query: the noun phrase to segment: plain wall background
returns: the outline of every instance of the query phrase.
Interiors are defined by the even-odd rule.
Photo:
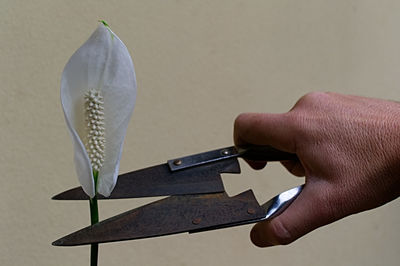
[[[89,265],[89,247],[58,248],[50,246],[52,241],[89,224],[88,202],[58,202],[50,200],[52,195],[78,185],[73,166],[72,144],[68,135],[59,100],[60,77],[67,60],[95,29],[99,19],[104,19],[124,42],[133,56],[138,82],[137,104],[127,133],[120,169],[120,173],[167,161],[171,158],[232,144],[232,127],[234,119],[240,112],[285,112],[305,93],[316,90],[329,91],[400,100],[400,1],[361,1],[337,0],[214,1],[58,1],[52,0],[32,1],[0,0],[0,133],[0,265]],[[100,245],[100,265],[352,265],[397,265],[400,258],[399,199],[377,209],[349,217],[313,232],[289,246],[260,249],[253,246],[249,240],[250,226],[191,235],[184,234],[159,238]],[[302,179],[292,177],[278,164],[272,164],[263,171],[255,172],[241,161],[243,174],[239,175],[224,175],[225,186],[231,195],[252,187],[260,203],[265,201],[279,192],[301,183]],[[153,200],[140,199],[100,202],[100,215],[103,219]]]

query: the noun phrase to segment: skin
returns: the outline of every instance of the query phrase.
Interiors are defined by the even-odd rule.
[[[302,97],[289,112],[281,114],[255,113],[240,114],[236,119],[234,126],[234,139],[236,145],[252,144],[269,145],[281,150],[298,154],[299,161],[281,162],[295,176],[305,176],[305,187],[296,200],[280,215],[272,220],[256,224],[251,231],[251,240],[256,246],[263,247],[288,244],[317,228],[333,222],[349,215],[375,208],[397,198],[400,194],[400,106],[397,102],[331,93],[321,93],[313,92]],[[247,162],[255,169],[261,169],[267,164],[264,162]]]

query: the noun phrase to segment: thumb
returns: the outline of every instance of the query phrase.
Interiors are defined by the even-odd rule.
[[[251,232],[251,239],[254,244],[259,247],[265,247],[277,245],[285,245],[291,243],[306,234],[319,227],[335,221],[337,216],[335,214],[329,203],[326,191],[318,189],[317,185],[307,184],[294,202],[281,214],[271,220],[258,223],[253,228]]]

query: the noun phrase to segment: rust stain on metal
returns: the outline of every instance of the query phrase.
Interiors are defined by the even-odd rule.
[[[226,198],[227,196],[228,195],[224,192],[220,193],[214,193],[199,195],[198,198],[205,199],[217,199]]]
[[[192,220],[192,223],[196,225],[200,224],[201,220],[201,218],[196,218]]]
[[[248,208],[247,211],[248,214],[255,214],[256,213],[255,209],[251,208]]]

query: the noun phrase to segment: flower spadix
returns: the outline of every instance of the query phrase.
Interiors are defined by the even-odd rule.
[[[116,184],[123,143],[127,128],[134,106],[136,98],[136,81],[134,68],[132,60],[124,43],[107,27],[102,22],[90,37],[70,58],[63,71],[61,82],[61,100],[66,122],[74,145],[74,160],[76,172],[83,189],[92,199],[96,194],[93,175],[93,171],[98,172],[97,192],[108,197]]]

